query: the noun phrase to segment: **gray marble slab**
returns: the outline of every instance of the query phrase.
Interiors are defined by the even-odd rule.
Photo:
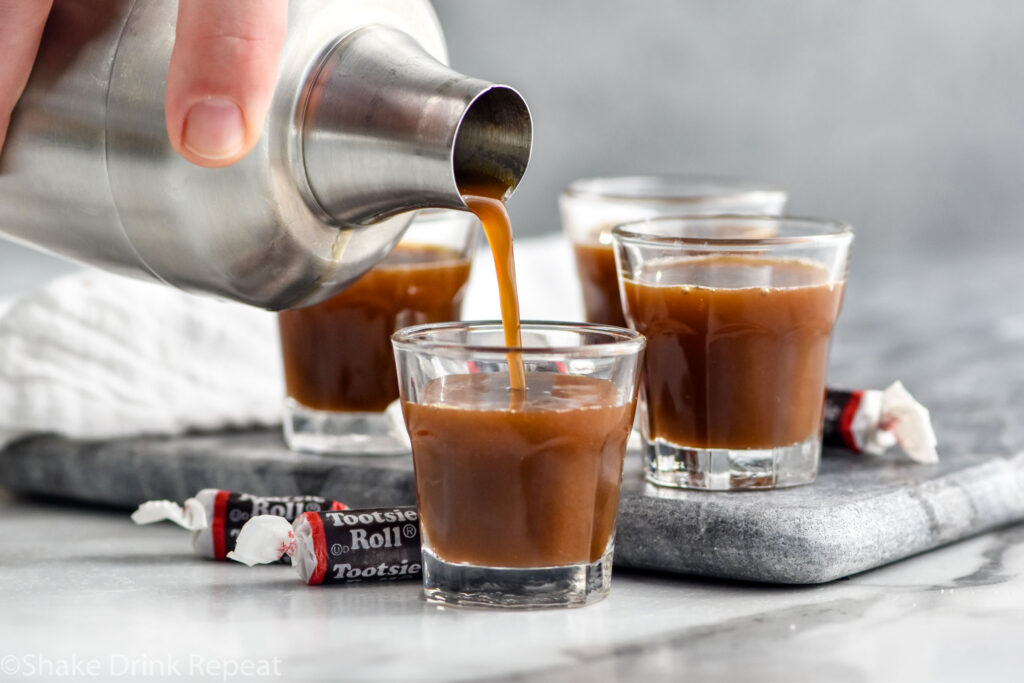
[[[639,473],[639,454],[628,454],[616,541],[616,565],[708,576],[793,584],[825,582],[898,560],[977,533],[1024,518],[1024,453],[1015,457],[955,455],[934,466],[918,466],[891,458],[878,459],[832,451],[826,453],[819,479],[813,486],[766,492],[711,493],[670,490],[644,483]],[[12,446],[0,458],[0,483],[16,491],[45,493],[128,508],[145,500],[164,498],[180,501],[207,486],[268,495],[316,493],[359,507],[415,503],[411,457],[329,457],[288,452],[277,432],[262,431],[165,439],[134,439],[100,443],[76,443],[56,438],[37,438]]]
[[[781,583],[819,583],[867,570],[1024,518],[1024,298],[1017,295],[1020,266],[1013,254],[977,255],[895,255],[888,261],[873,260],[853,273],[832,356],[831,381],[838,387],[880,387],[899,377],[931,411],[939,439],[939,465],[915,466],[896,455],[873,459],[832,450],[825,455],[819,480],[812,486],[773,492],[712,493],[660,490],[641,481],[637,454],[628,456],[616,543],[616,565],[690,574]],[[183,499],[199,489],[212,486],[263,494],[320,493],[358,507],[410,503],[415,499],[410,458],[332,458],[287,452],[277,432],[265,431],[164,439],[146,438],[80,444],[53,437],[38,437],[13,444],[0,454],[0,483],[18,491],[37,492],[128,508],[151,498]]]

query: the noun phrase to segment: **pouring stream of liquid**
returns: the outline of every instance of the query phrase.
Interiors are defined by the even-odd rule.
[[[480,219],[493,255],[498,282],[505,345],[509,347],[522,347],[518,295],[517,291],[511,225],[505,205],[501,198],[505,188],[475,187],[460,187],[465,204]],[[519,352],[509,352],[508,359],[511,389],[516,393],[521,393],[526,389],[524,365]]]

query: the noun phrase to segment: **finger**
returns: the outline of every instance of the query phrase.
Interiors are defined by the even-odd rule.
[[[3,57],[0,61],[0,151],[4,143],[11,114],[21,94],[30,75],[46,20],[51,7],[51,0],[0,0],[0,53]]]
[[[287,19],[287,0],[179,0],[177,34],[168,75],[165,110],[167,130],[172,146],[186,159],[201,166],[216,167],[228,165],[242,158],[258,140],[274,88]]]

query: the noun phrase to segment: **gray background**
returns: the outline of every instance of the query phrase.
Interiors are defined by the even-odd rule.
[[[1024,207],[1024,7],[1020,0],[899,0],[780,2],[761,0],[517,0],[435,0],[457,69],[518,87],[530,104],[536,124],[532,164],[510,208],[521,235],[557,229],[558,189],[575,177],[652,172],[702,172],[746,176],[772,181],[790,190],[792,212],[848,220],[858,232],[858,251],[975,247],[990,240],[1021,241],[1018,228]]]
[[[536,131],[533,162],[510,207],[519,235],[536,234],[558,229],[556,192],[570,180],[582,176],[653,172],[702,172],[762,178],[790,189],[792,212],[845,219],[858,231],[857,261],[888,253],[914,258],[936,249],[1018,248],[1024,240],[1018,227],[1024,206],[1024,4],[1016,0],[882,0],[790,2],[759,0],[618,0],[437,0],[435,4],[449,39],[453,65],[462,71],[513,85],[521,90],[533,109]],[[66,267],[16,247],[0,245],[4,289],[18,289]]]

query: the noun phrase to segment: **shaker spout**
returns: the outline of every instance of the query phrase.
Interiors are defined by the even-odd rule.
[[[485,184],[504,188],[508,197],[524,175],[532,146],[532,123],[526,101],[512,88],[461,75],[434,59],[410,35],[383,25],[367,25],[348,33],[327,50],[307,87],[298,117],[300,124],[297,177],[309,205],[326,220],[337,225],[367,225],[399,213],[426,207],[466,208],[459,188]]]

